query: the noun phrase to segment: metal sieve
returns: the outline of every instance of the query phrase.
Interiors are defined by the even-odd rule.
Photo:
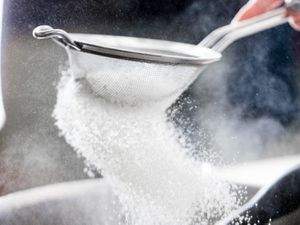
[[[207,36],[203,41],[196,45],[160,40],[117,36],[68,33],[62,30],[53,28],[45,25],[37,27],[33,31],[33,36],[39,39],[51,38],[56,42],[66,48],[74,78],[87,84],[95,94],[109,101],[122,103],[130,105],[138,105],[144,103],[159,102],[166,101],[170,104],[196,79],[201,72],[205,69],[206,65],[220,60],[222,51],[234,41],[241,38],[285,23],[289,20],[286,9],[287,8],[300,11],[300,4],[299,0],[287,1],[285,6],[248,20],[233,23],[217,29]]]

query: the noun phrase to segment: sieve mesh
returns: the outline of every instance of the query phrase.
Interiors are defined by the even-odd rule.
[[[154,102],[161,101],[167,98],[175,100],[183,91],[197,76],[199,72],[199,66],[193,65],[152,63],[114,58],[90,54],[84,54],[80,52],[69,50],[69,57],[72,70],[75,78],[85,78],[88,84],[94,92],[95,94],[113,102],[122,102],[135,105],[144,102]]]

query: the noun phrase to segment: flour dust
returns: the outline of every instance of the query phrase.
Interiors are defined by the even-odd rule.
[[[101,171],[105,179],[109,181],[122,206],[119,224],[146,225],[190,225],[195,224],[204,225],[213,224],[217,220],[226,216],[240,205],[237,187],[220,180],[215,177],[210,165],[202,163],[187,156],[185,151],[177,139],[176,131],[171,123],[167,121],[167,115],[154,107],[125,107],[120,105],[109,103],[99,97],[94,96],[86,85],[82,82],[74,81],[70,71],[63,71],[63,75],[58,86],[57,102],[53,114],[56,121],[56,125],[66,140],[75,150],[81,156],[91,165]]]

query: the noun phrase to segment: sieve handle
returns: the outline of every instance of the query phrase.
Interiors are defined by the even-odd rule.
[[[54,29],[50,26],[46,25],[42,25],[37,27],[33,30],[33,36],[38,39],[46,39],[51,38],[59,44],[64,46],[65,47],[69,47],[76,50],[80,50],[80,48],[72,39],[68,33],[63,30],[59,29]]]
[[[287,23],[289,19],[287,12],[287,9],[291,9],[295,11],[300,11],[300,0],[286,0],[285,6],[268,12],[256,17],[239,22],[235,22],[226,26],[217,29],[211,33],[202,41],[201,41],[199,45],[205,47],[210,48],[216,51],[221,52],[227,48],[231,44],[235,41],[242,38],[256,33],[268,29]]]

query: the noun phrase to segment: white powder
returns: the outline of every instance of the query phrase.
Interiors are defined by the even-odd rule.
[[[114,102],[124,103],[128,105],[139,105],[145,102],[155,102],[169,99],[167,107],[174,102],[179,95],[197,78],[200,69],[198,65],[180,65],[152,63],[130,60],[120,59],[90,54],[82,54],[82,52],[76,51],[68,51],[69,59],[72,69],[72,73],[74,77],[79,78],[85,77],[88,81],[95,94],[109,101]]]
[[[53,114],[56,120],[56,124],[68,143],[82,156],[86,159],[88,163],[102,170],[104,177],[109,180],[123,207],[123,218],[119,224],[150,225],[182,225],[197,224],[204,225],[211,224],[214,220],[227,215],[238,206],[238,197],[232,186],[215,178],[208,164],[202,164],[187,157],[178,142],[172,125],[167,123],[167,119],[165,113],[146,106],[142,108],[126,107],[105,102],[102,98],[94,96],[86,86],[74,81],[69,72],[65,71],[58,87],[57,102]]]

